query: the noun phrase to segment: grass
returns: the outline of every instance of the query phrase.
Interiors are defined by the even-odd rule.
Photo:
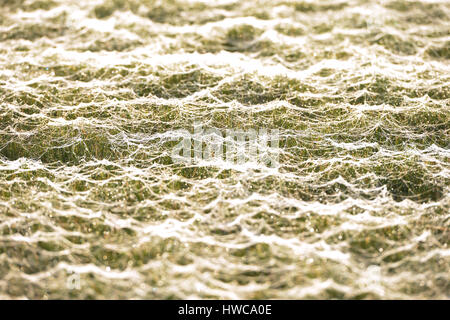
[[[445,26],[447,4],[416,1],[386,1],[383,18],[377,23],[363,11],[356,14],[352,3],[297,1],[243,1],[217,5],[190,1],[112,0],[86,4],[79,10],[99,24],[80,23],[70,10],[62,10],[60,1],[1,1],[0,14],[0,182],[0,276],[9,282],[3,293],[9,297],[46,298],[178,298],[193,297],[227,298],[218,291],[225,283],[238,297],[259,299],[284,298],[372,299],[389,297],[446,298],[449,282],[442,276],[448,271],[448,259],[441,253],[450,245],[448,217],[449,88],[446,67],[449,46]],[[175,164],[170,155],[178,140],[173,139],[180,128],[192,132],[195,120],[201,120],[205,128],[230,129],[279,129],[280,165],[277,169],[239,167],[232,164]],[[65,289],[68,272],[63,265],[92,265],[105,272],[129,272],[136,275],[110,282],[97,271],[81,273],[84,289],[76,292]],[[369,269],[382,277],[377,287],[386,289],[385,297],[364,285]],[[299,297],[297,292],[331,279],[336,285]],[[182,283],[202,283],[207,292],[199,292]],[[36,284],[21,275],[47,274]],[[400,284],[393,280],[405,272],[411,276]],[[39,24],[18,10],[42,17]],[[257,284],[266,288],[248,290]]]

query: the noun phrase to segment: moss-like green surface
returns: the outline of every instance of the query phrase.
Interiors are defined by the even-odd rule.
[[[65,299],[142,298],[352,299],[423,298],[448,299],[450,290],[449,173],[450,119],[448,3],[423,1],[312,1],[260,0],[227,2],[170,0],[118,0],[65,2],[60,0],[0,1],[0,298]],[[201,123],[204,129],[230,130],[279,130],[279,165],[272,169],[246,152],[243,166],[230,161],[178,163],[170,155],[182,137],[181,130],[194,131],[194,125]],[[80,290],[67,285],[72,276],[80,277]]]

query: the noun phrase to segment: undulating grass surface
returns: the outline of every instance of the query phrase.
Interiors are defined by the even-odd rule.
[[[335,0],[325,1],[253,0],[249,1],[125,0],[0,0],[0,298],[64,299],[143,298],[173,299],[177,298],[322,299],[450,298],[450,88],[450,5],[447,1]],[[170,156],[183,128],[191,132],[200,121],[206,129],[279,129],[279,165],[274,168],[228,162],[175,163]],[[79,290],[67,284],[74,275],[81,281]]]

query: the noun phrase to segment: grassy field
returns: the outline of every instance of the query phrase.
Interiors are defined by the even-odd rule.
[[[129,0],[0,0],[0,298],[63,299],[145,298],[296,299],[450,299],[450,5],[448,1],[352,0],[348,1],[230,0]],[[274,168],[248,163],[240,165],[228,161],[177,163],[170,157],[181,129],[193,132],[195,122],[220,130],[279,129],[279,164]]]

